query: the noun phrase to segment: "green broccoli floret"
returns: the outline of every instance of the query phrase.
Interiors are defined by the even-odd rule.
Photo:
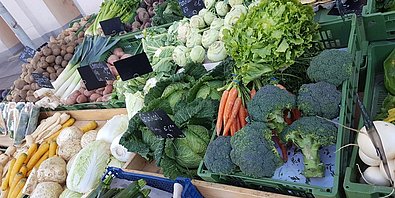
[[[284,120],[284,111],[292,109],[296,106],[296,97],[292,94],[285,90],[279,88],[273,85],[266,85],[258,90],[254,98],[247,104],[250,118],[255,121],[265,122],[269,128],[277,132],[281,132],[287,124]]]
[[[300,87],[299,93],[297,97],[297,106],[304,116],[314,116],[316,115],[331,119],[335,118],[339,116],[340,107],[339,106],[341,102],[341,92],[337,90],[336,86],[326,82],[319,82],[317,83],[305,84]]]
[[[216,173],[229,174],[233,172],[237,168],[235,164],[231,161],[230,154],[232,148],[231,147],[230,140],[231,140],[230,136],[220,136],[209,144],[205,155],[204,160],[205,165],[208,169],[208,170]]]
[[[232,149],[230,155],[233,162],[240,168],[241,172],[248,176],[256,178],[271,177],[273,176],[276,169],[281,166],[283,162],[274,146],[273,141],[268,140],[265,136],[271,133],[270,129],[266,127],[265,123],[259,122],[254,122],[249,124],[236,133],[235,135],[231,137],[231,143]]]
[[[332,123],[317,117],[302,117],[302,118],[294,122],[280,134],[284,141],[292,141],[295,145],[301,149],[304,157],[304,176],[308,178],[315,177],[324,177],[324,164],[320,162],[319,147],[331,145],[336,143],[337,127]]]
[[[323,81],[333,84],[336,86],[340,85],[351,76],[353,59],[352,55],[346,51],[334,49],[328,49],[330,50],[325,50],[315,57],[313,57],[307,70],[307,74],[311,80],[316,82]]]

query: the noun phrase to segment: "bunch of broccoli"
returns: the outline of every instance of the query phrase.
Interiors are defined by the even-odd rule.
[[[209,144],[204,158],[204,162],[208,170],[213,172],[225,174],[231,174],[236,169],[236,165],[232,162],[230,155],[231,149],[232,149],[231,144],[231,137],[229,136],[220,136]]]
[[[289,127],[284,130],[281,134],[282,139],[287,141],[291,141],[297,146],[301,149],[304,157],[304,162],[305,166],[304,171],[304,176],[309,178],[312,177],[324,177],[324,164],[320,162],[320,157],[318,152],[320,147],[335,144],[336,142],[337,127],[332,123],[322,119],[312,116],[314,117],[304,117],[292,123]]]

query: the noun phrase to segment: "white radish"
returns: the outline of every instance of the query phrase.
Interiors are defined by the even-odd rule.
[[[369,167],[364,171],[363,175],[366,180],[367,183],[379,186],[389,186],[390,184],[389,180],[387,179],[386,179],[385,175],[383,175],[378,167]]]
[[[394,159],[395,157],[395,145],[393,141],[395,137],[395,125],[393,124],[382,121],[374,121],[374,124],[377,130],[382,141],[382,142],[387,159]],[[376,150],[374,146],[366,132],[366,128],[364,127],[359,130],[364,133],[359,133],[357,138],[357,142],[360,148],[364,154],[369,157],[376,160],[379,160],[379,157],[377,155]]]
[[[365,154],[363,152],[360,148],[359,150],[359,156],[362,161],[367,165],[375,167],[378,167],[379,166],[381,161],[378,159],[379,160],[375,159],[369,157]]]
[[[395,160],[388,160],[388,165],[390,173],[392,180],[395,180]],[[385,177],[385,178],[389,180],[389,177],[388,177],[384,168],[384,166],[382,162],[380,164],[380,171]]]

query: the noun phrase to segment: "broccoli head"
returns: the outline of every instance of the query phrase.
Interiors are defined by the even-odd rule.
[[[299,109],[303,114],[305,116],[313,116],[318,115],[330,119],[336,118],[339,114],[340,108],[339,106],[341,102],[341,92],[337,90],[336,86],[326,82],[319,82],[317,83],[305,84],[300,87],[299,93],[297,97],[297,105]]]
[[[231,145],[232,149],[230,155],[232,160],[240,169],[242,173],[248,176],[256,178],[271,177],[273,176],[276,169],[283,163],[277,150],[275,149],[273,141],[267,139],[267,134],[271,134],[270,129],[266,127],[265,123],[259,122],[254,122],[249,124],[236,133],[235,135],[231,137]]]
[[[231,161],[230,154],[232,148],[231,147],[230,140],[231,140],[230,136],[220,136],[209,144],[204,158],[204,162],[209,171],[216,172],[214,173],[230,174],[236,169],[236,165]]]
[[[296,106],[296,97],[292,94],[285,90],[281,89],[276,86],[272,85],[266,85],[258,90],[256,94],[252,100],[247,104],[250,118],[254,121],[265,122],[269,128],[277,132],[281,132],[287,125],[284,119],[284,114],[285,110],[290,110]]]
[[[313,177],[324,177],[324,164],[320,162],[319,147],[331,145],[336,143],[337,127],[332,123],[317,117],[302,117],[302,118],[294,122],[280,134],[284,141],[292,141],[295,145],[301,149],[304,157],[304,176],[308,178]]]
[[[323,51],[318,55],[312,58],[310,65],[307,70],[307,74],[311,80],[316,82],[323,81],[330,83],[336,86],[340,85],[351,76],[353,59],[352,55],[346,51],[334,49],[330,49]]]

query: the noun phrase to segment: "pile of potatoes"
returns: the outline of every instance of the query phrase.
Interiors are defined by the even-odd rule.
[[[32,94],[40,88],[37,83],[35,83],[31,73],[40,73],[49,78],[51,82],[56,80],[72,58],[76,47],[78,44],[82,43],[85,31],[80,31],[77,35],[78,30],[85,25],[85,30],[89,27],[88,21],[90,16],[82,18],[79,22],[74,23],[72,27],[66,29],[55,38],[51,37],[47,45],[38,52],[35,55],[28,63],[22,65],[22,73],[19,78],[14,82],[14,86],[11,94],[6,97],[7,101],[20,102],[35,102],[39,100]]]

